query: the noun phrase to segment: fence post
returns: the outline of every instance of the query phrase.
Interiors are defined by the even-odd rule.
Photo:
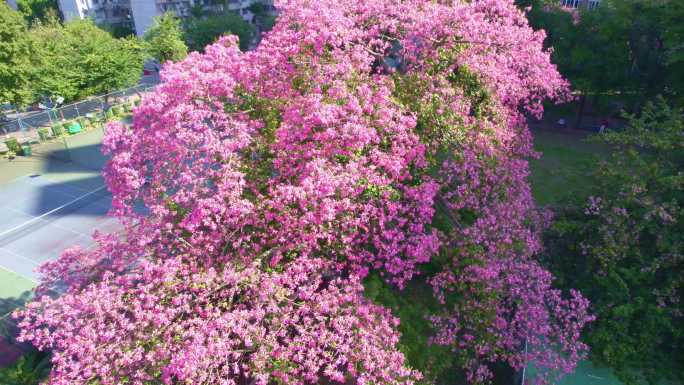
[[[79,104],[77,103],[74,104],[75,111],[76,110],[78,118],[79,117],[81,117],[79,110],[77,105]]]
[[[19,114],[17,120],[19,125],[20,131],[24,131],[24,128],[21,117]]]

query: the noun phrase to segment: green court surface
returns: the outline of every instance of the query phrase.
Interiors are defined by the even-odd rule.
[[[31,290],[35,287],[37,283],[33,281],[0,267],[0,317],[7,317],[8,314],[18,307],[23,305],[31,296]]]
[[[583,361],[578,366],[574,373],[561,380],[558,385],[624,385],[613,374],[611,370],[607,368],[598,368],[588,361]]]
[[[597,367],[590,361],[586,360],[579,363],[574,372],[565,376],[553,385],[625,385],[617,379],[610,369]],[[531,384],[535,383],[535,372],[533,367],[530,367],[526,372],[525,384]]]
[[[607,157],[608,150],[605,145],[587,142],[589,132],[574,130],[547,130],[539,129],[533,131],[534,141],[534,149],[542,154],[540,158],[531,160],[530,164],[531,174],[530,179],[535,200],[540,205],[547,205],[559,201],[562,197],[572,193],[586,190],[587,186],[585,180],[587,171],[596,166],[598,160]]]
[[[17,299],[22,298],[25,293],[31,290],[36,286],[36,282],[21,276],[15,273],[0,267],[0,281],[3,285],[0,285],[0,298],[5,299]]]

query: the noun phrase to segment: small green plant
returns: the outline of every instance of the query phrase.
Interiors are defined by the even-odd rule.
[[[52,126],[52,130],[53,136],[57,137],[61,136],[64,132],[64,127],[60,124],[56,124]]]
[[[15,154],[20,153],[22,152],[21,146],[16,138],[12,137],[8,138],[4,141],[4,142],[8,150],[15,153]]]
[[[141,102],[141,99],[137,99],[134,101],[134,105],[136,106],[140,106]]]
[[[105,113],[106,120],[110,120],[114,118],[115,116],[114,107],[110,107],[112,108],[107,109]]]
[[[14,159],[16,156],[16,152],[10,150],[5,153],[5,156],[10,159]]]
[[[127,113],[131,113],[132,111],[132,107],[130,103],[125,103],[123,106],[124,111]]]
[[[12,365],[4,368],[0,368],[0,384],[25,385],[37,385],[46,378],[50,370],[49,355],[36,351],[32,351],[22,356]]]
[[[39,128],[37,131],[41,142],[46,141],[50,138],[50,130],[47,128]]]

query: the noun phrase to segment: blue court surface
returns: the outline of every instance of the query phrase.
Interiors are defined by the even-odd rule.
[[[65,249],[78,245],[84,248],[92,247],[94,243],[91,236],[94,231],[113,232],[119,229],[118,221],[114,218],[106,216],[111,204],[111,195],[107,190],[99,173],[83,174],[76,178],[63,178],[56,174],[37,174],[20,177],[0,187],[0,270],[4,270],[3,275],[20,278],[37,283],[40,278],[35,269],[44,262],[56,259]],[[13,284],[6,277],[0,284],[0,292],[13,290],[5,286]]]

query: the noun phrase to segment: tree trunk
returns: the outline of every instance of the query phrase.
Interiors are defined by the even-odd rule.
[[[586,94],[582,93],[581,99],[580,101],[580,105],[577,116],[575,127],[575,129],[579,129],[581,125],[582,120],[584,113],[586,102]]]
[[[591,104],[591,110],[595,116],[599,111],[598,110],[598,104],[600,96],[600,92],[596,92],[593,96]]]

